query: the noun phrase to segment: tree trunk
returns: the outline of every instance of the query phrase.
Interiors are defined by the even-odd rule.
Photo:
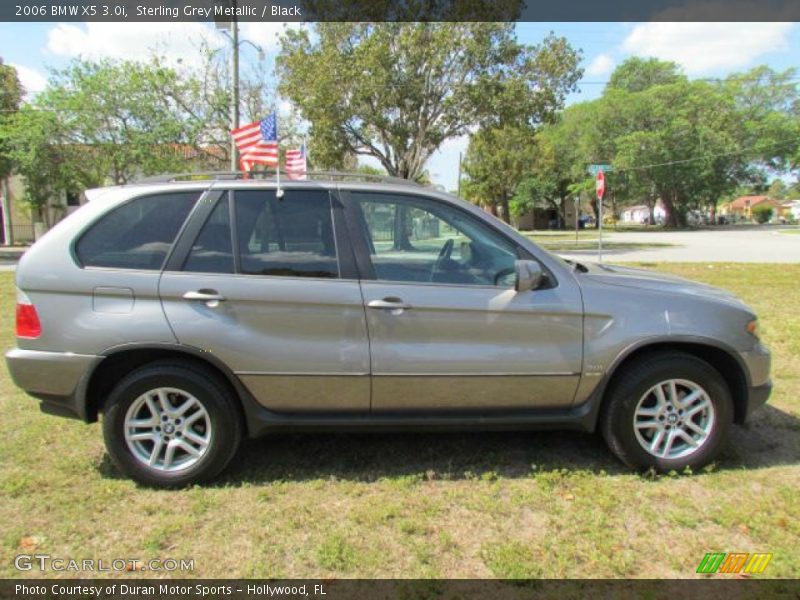
[[[660,194],[661,199],[665,210],[665,226],[668,228],[679,228],[681,225],[681,221],[679,211],[677,205],[678,192],[674,190],[666,190]]]
[[[595,229],[599,229],[600,225],[599,218],[599,207],[598,202],[595,196],[591,196],[590,201],[590,205],[593,211],[595,218],[595,223],[594,225]]]
[[[11,216],[10,197],[8,178],[3,178],[0,182],[0,193],[2,204],[1,206],[2,210],[3,244],[7,246],[12,245],[13,241]]]
[[[501,215],[499,215],[502,220],[510,224],[510,210],[509,199],[507,196],[503,196],[500,201],[499,206]]]

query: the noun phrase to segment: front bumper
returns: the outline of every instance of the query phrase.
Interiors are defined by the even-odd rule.
[[[764,405],[767,401],[772,391],[773,386],[771,380],[766,383],[759,386],[749,388],[746,406],[746,414],[743,415],[742,422],[746,421],[750,416],[754,410]]]
[[[770,378],[771,356],[767,347],[759,342],[753,349],[747,352],[741,352],[740,356],[749,374],[749,382],[744,412],[737,421],[743,423],[749,418],[753,411],[766,403],[771,393],[773,385]]]
[[[32,396],[42,401],[41,408],[46,413],[87,420],[85,401],[85,383],[94,368],[104,357],[69,353],[39,351],[14,348],[6,353],[6,363],[14,383]]]

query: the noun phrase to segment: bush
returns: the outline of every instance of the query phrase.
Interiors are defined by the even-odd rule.
[[[752,209],[752,216],[754,220],[758,223],[762,224],[766,223],[770,221],[773,215],[773,208],[766,206],[757,206]]]

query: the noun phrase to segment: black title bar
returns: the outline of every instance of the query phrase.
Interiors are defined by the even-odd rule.
[[[1,0],[0,5],[0,22],[80,22],[84,21],[135,22],[191,21],[208,22],[235,18],[241,21],[270,22],[371,21],[432,21],[613,22],[664,21],[685,22],[708,21],[731,22],[768,21],[800,21],[800,2],[796,0],[608,0],[604,2],[595,0],[269,0]]]

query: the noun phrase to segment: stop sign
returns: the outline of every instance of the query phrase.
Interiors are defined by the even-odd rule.
[[[605,177],[604,173],[601,169],[596,176],[596,191],[598,199],[602,201],[605,191]]]

